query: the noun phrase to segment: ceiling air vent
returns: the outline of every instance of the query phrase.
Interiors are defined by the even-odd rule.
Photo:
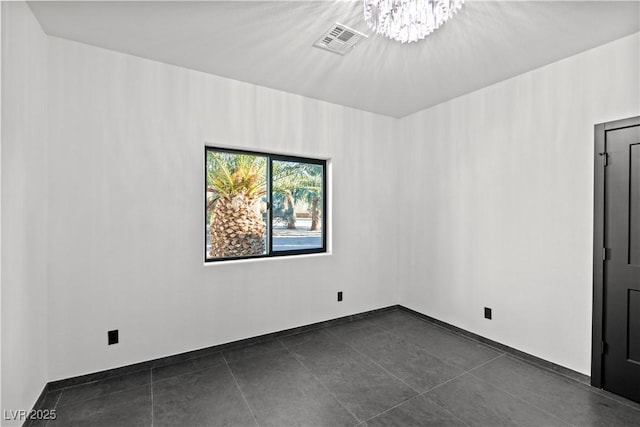
[[[341,24],[337,23],[314,44],[314,46],[325,49],[338,54],[344,55],[351,51],[357,44],[361,40],[368,37],[366,35]]]

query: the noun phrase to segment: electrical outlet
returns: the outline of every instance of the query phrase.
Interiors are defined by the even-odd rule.
[[[487,307],[485,307],[484,310],[484,318],[489,320],[492,319],[492,309]]]
[[[108,331],[108,345],[110,345],[117,344],[119,341],[119,334],[118,330],[112,330]]]
[[[340,290],[337,294],[337,301],[340,302],[343,300],[343,292],[341,291]]]

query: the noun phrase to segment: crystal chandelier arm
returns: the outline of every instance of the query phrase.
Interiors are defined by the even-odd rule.
[[[364,6],[364,18],[370,29],[383,36],[402,42],[414,42],[424,38],[444,24],[462,7],[464,0],[363,0]]]

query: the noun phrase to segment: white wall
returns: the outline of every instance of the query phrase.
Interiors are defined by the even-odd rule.
[[[440,105],[400,121],[55,38],[45,37],[27,7],[20,3],[2,3],[2,238],[2,409],[29,409],[45,382],[70,377],[400,303],[437,318],[587,374],[590,362],[593,124],[639,114],[639,35],[634,35]],[[332,255],[202,265],[204,143],[332,159]],[[106,346],[106,330],[120,328],[121,344]],[[481,319],[484,305],[494,307],[493,321]],[[334,301],[337,290],[345,291],[345,302]]]
[[[593,169],[594,124],[640,115],[640,35],[636,34],[442,104],[400,120],[408,146],[402,167],[407,173],[404,198],[412,202],[407,225],[403,230],[406,266],[401,304],[449,323],[586,374],[590,372],[592,288]],[[483,320],[484,306],[493,307],[493,320]]]
[[[398,296],[395,257],[397,217],[394,204],[387,201],[394,196],[394,120],[380,116],[51,37],[50,44],[50,98],[48,214],[50,267],[49,380],[57,380],[396,304]],[[203,265],[203,161],[205,144],[330,158],[333,170],[332,255]],[[120,345],[106,346],[106,330],[120,328]],[[337,290],[344,291],[344,302],[336,303]]]
[[[1,268],[2,404],[2,419],[7,410],[30,410],[47,381],[47,349],[46,328],[47,306],[46,270],[47,262],[47,143],[47,56],[46,52],[47,38],[25,3],[2,2],[2,85],[1,174]],[[3,420],[1,425],[19,425],[22,423]]]

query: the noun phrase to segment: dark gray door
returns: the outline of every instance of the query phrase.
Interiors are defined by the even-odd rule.
[[[635,125],[606,131],[605,136],[605,150],[607,154],[607,165],[604,170],[605,177],[604,200],[604,239],[606,250],[604,265],[604,320],[603,329],[606,346],[603,353],[603,388],[631,399],[640,402],[640,126]]]

